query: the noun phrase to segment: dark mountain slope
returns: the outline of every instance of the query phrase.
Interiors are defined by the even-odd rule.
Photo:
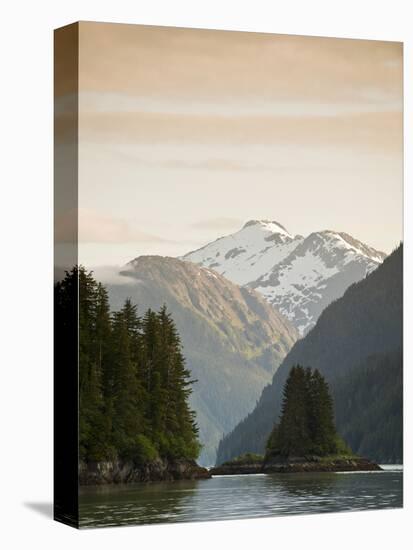
[[[334,394],[345,390],[345,375],[359,366],[361,372],[369,356],[388,353],[402,349],[402,258],[403,250],[401,245],[374,271],[361,281],[348,288],[343,297],[334,302],[324,310],[315,326],[304,339],[297,341],[275,374],[272,383],[263,390],[261,397],[254,410],[229,434],[220,443],[218,451],[218,464],[246,452],[263,452],[267,438],[279,414],[282,389],[291,367],[297,363],[319,369],[328,381]],[[384,461],[388,456],[383,456],[378,446],[372,443],[369,447],[373,459],[376,453]],[[349,434],[354,423],[345,427],[343,423],[337,427]],[[366,389],[366,409],[373,405]],[[377,418],[377,429],[384,422],[384,418]],[[386,392],[385,383],[380,390],[376,388],[376,392]],[[402,399],[401,392],[398,397],[400,404]],[[351,385],[346,390],[350,391]]]
[[[342,378],[335,383],[334,394],[336,418],[336,422],[341,434],[350,446],[363,456],[374,457],[375,461],[383,463],[395,463],[402,462],[403,452],[403,407],[402,396],[403,390],[402,351],[398,351],[372,355]]]

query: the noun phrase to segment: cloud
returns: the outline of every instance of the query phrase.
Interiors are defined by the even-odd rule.
[[[75,241],[78,234],[78,242],[89,243],[105,243],[110,244],[133,243],[164,243],[168,242],[167,240],[155,235],[140,230],[127,221],[118,219],[101,213],[91,209],[79,208],[79,211],[73,210],[67,211],[56,216],[55,225],[55,235],[56,241],[62,243],[66,242],[70,243]]]
[[[356,101],[360,90],[367,87],[379,88],[389,95],[399,95],[402,53],[402,43],[253,33],[227,32],[208,30],[87,23],[81,23],[82,35],[82,62],[80,68],[80,79],[83,90],[146,96],[156,100],[163,97],[180,98],[189,105],[197,98],[210,103],[219,98],[252,100],[257,97],[262,101],[274,99],[335,102],[350,99]]]
[[[385,93],[378,88],[363,87],[359,90],[356,97],[328,101],[314,98],[310,100],[298,99],[291,101],[283,97],[279,98],[264,99],[260,97],[235,99],[231,98],[221,98],[214,101],[208,101],[196,97],[189,101],[166,96],[159,98],[134,96],[123,93],[92,92],[88,91],[80,92],[79,97],[80,116],[88,114],[133,114],[144,113],[165,116],[198,116],[232,118],[277,117],[320,117],[343,116],[355,114],[393,111],[398,112],[402,110],[402,98],[392,93]],[[64,101],[57,101],[59,108],[64,109]]]
[[[137,278],[127,274],[125,271],[125,266],[120,266],[102,265],[100,266],[95,266],[92,270],[96,279],[100,281],[104,284],[108,284],[135,285],[140,284]]]
[[[215,144],[236,146],[266,144],[291,144],[307,146],[315,144],[346,147],[352,150],[359,148],[393,152],[395,150],[401,151],[402,124],[403,116],[402,111],[380,111],[342,116],[272,117],[236,117],[232,118],[205,116],[194,116],[162,115],[150,113],[95,114],[82,116],[82,132],[80,138],[80,144],[93,143],[106,144],[112,146],[146,144],[155,148],[163,145],[180,146],[182,153],[186,154],[185,148],[192,144],[211,145]]]
[[[165,160],[150,160],[146,157],[130,157],[130,159],[142,165],[152,167],[176,170],[206,170],[212,172],[256,172],[262,170],[272,170],[274,167],[270,164],[263,164],[244,159],[205,158],[204,160],[193,161],[186,159],[178,159],[180,158]]]
[[[81,125],[81,142],[124,144],[148,143],[154,146],[165,143],[186,145],[195,143],[246,144],[261,143],[330,144],[334,142],[343,147],[399,151],[402,128],[402,72],[403,52],[401,43],[281,35],[125,25],[82,23],[82,57],[79,102]],[[209,169],[228,170],[232,168],[212,162]]]
[[[155,235],[144,232],[133,226],[129,222],[105,215],[89,209],[80,208],[79,211],[79,242],[92,242],[96,243],[100,242],[111,243],[133,243],[152,242],[156,243],[165,242],[165,240]]]

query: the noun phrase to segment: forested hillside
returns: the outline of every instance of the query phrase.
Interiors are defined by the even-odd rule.
[[[402,461],[403,453],[403,404],[402,400],[403,386],[402,351],[398,350],[393,352],[378,354],[370,356],[341,379],[336,382],[334,392],[336,419],[340,432],[351,448],[356,449],[359,454],[364,456],[373,457],[376,461],[384,463],[396,463]]]
[[[246,452],[263,452],[266,440],[279,415],[282,389],[292,366],[297,363],[316,368],[325,376],[338,403],[336,410],[338,432],[352,443],[353,452],[369,453],[369,458],[384,461],[402,461],[401,426],[402,393],[401,388],[402,350],[402,264],[403,248],[401,244],[377,269],[360,282],[351,286],[342,297],[325,309],[315,326],[306,337],[295,344],[274,376],[272,383],[265,388],[255,409],[229,434],[220,442],[218,453],[218,464]],[[354,387],[356,377],[360,386],[355,394]]]
[[[254,291],[234,284],[212,270],[179,259],[156,256],[141,256],[128,263],[115,281],[108,285],[111,307],[116,310],[120,308],[128,296],[139,307],[139,311],[151,308],[155,310],[166,304],[173,317],[180,335],[186,360],[192,377],[198,380],[190,399],[191,407],[196,411],[200,439],[203,445],[199,460],[201,464],[210,465],[215,463],[217,447],[222,434],[228,432],[252,409],[265,385],[270,382],[274,373],[297,338],[297,331],[283,316]]]
[[[148,310],[139,318],[136,307],[127,299],[119,311],[110,313],[107,290],[82,268],[74,268],[55,288],[56,308],[63,308],[71,302],[73,286],[79,285],[79,458],[86,462],[113,461],[118,459],[132,461],[137,465],[159,458],[173,459],[178,458],[194,459],[198,456],[200,448],[194,414],[188,404],[192,381],[181,350],[180,338],[172,319],[164,307],[158,312]]]

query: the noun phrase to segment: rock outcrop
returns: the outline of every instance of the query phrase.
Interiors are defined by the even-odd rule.
[[[268,459],[264,462],[262,472],[265,473],[315,472],[339,472],[362,471],[377,471],[382,470],[380,466],[366,458],[358,457],[302,457],[283,459],[277,457]]]
[[[148,482],[153,481],[169,481],[191,479],[206,479],[212,477],[206,468],[200,467],[195,461],[182,459],[172,461],[164,459],[158,459],[139,466],[135,465],[132,461],[126,461],[92,462],[86,463],[82,461],[79,465],[79,481],[80,485],[98,485],[120,483]]]
[[[340,472],[363,471],[379,471],[383,469],[380,466],[366,458],[358,457],[294,457],[287,458],[276,456],[253,462],[248,462],[236,460],[227,462],[219,466],[213,468],[208,472],[212,475],[237,475],[262,473],[266,474],[277,473],[323,472]]]

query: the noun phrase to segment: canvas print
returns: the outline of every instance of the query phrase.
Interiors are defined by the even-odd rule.
[[[55,31],[55,445],[55,519],[83,528],[121,525],[218,520],[402,507],[403,470],[402,336],[403,54],[402,43],[376,41],[83,22]]]

